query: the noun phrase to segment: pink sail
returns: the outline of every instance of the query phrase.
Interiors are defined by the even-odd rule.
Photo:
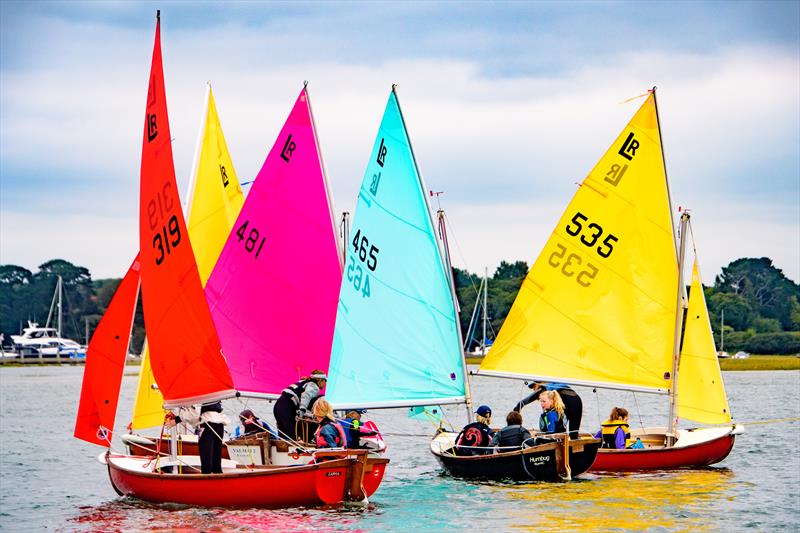
[[[314,369],[328,370],[342,271],[342,267],[334,220],[307,92],[304,88],[250,190],[243,207],[205,288],[206,296],[236,390],[247,396],[277,396],[283,388]]]

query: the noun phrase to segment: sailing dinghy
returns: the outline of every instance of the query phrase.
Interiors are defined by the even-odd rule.
[[[394,86],[390,94],[359,193],[353,224],[347,244],[345,275],[341,287],[326,397],[336,409],[410,407],[432,405],[466,405],[468,417],[473,416],[453,282],[444,229],[443,211],[435,222]],[[451,453],[454,433],[440,432],[431,445],[431,450],[448,470],[457,475],[495,478],[558,479],[555,469],[533,467],[544,462],[555,465],[565,448],[551,443],[523,451],[463,461]],[[594,459],[598,440],[589,439],[567,445],[576,474],[586,470]]]
[[[683,275],[689,213],[682,213],[678,246],[673,220],[654,88],[636,114],[582,183],[527,276],[493,346],[476,373],[480,375],[554,382],[664,395],[668,398],[669,420],[667,428],[644,428],[632,431],[632,438],[640,437],[645,449],[601,449],[591,470],[616,471],[695,467],[717,463],[728,455],[741,426],[732,425],[698,273],[695,268],[685,332],[681,336],[684,312]],[[678,417],[721,426],[710,428],[678,429]]]
[[[152,369],[167,408],[178,407],[233,397],[238,376],[229,370],[203,290],[176,189],[161,59],[160,20],[157,24],[147,102],[143,144],[140,201],[140,241],[143,308],[150,346]],[[222,474],[199,474],[196,469],[199,459],[195,456],[178,456],[174,459],[126,456],[107,452],[104,457],[112,484],[118,493],[153,502],[168,502],[207,506],[266,507],[299,506],[336,503],[349,500],[362,501],[378,489],[388,459],[370,457],[367,450],[320,450],[293,467],[282,464],[241,465],[232,461],[224,461]],[[280,156],[288,136],[312,126],[310,122],[295,123],[289,120],[265,164]],[[296,155],[318,150],[314,144],[298,144]],[[242,250],[256,260],[257,238],[253,247],[241,242]],[[260,226],[262,237],[272,237],[268,227]],[[270,242],[263,245],[265,255],[271,246]],[[248,234],[242,241],[252,240]]]

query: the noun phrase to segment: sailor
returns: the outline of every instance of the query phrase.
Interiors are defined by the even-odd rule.
[[[264,432],[269,432],[271,437],[277,437],[277,436],[273,428],[265,421],[259,418],[249,409],[245,409],[239,414],[239,418],[241,425],[236,427],[232,436],[235,438],[254,435]]]
[[[222,447],[224,428],[229,422],[228,418],[222,414],[222,405],[220,401],[203,404],[199,412],[194,407],[180,408],[178,416],[170,412],[166,416],[165,427],[171,428],[180,423],[185,423],[195,427],[198,432],[198,442],[201,464],[201,470],[203,474],[222,473]]]
[[[611,411],[609,418],[601,424],[601,430],[595,434],[595,438],[602,438],[602,448],[622,449],[631,447],[634,441],[632,441],[628,422],[629,418],[629,413],[626,409],[619,407],[614,407]]]
[[[517,411],[510,411],[506,418],[507,426],[496,432],[489,443],[490,447],[497,447],[496,451],[500,452],[509,451],[512,449],[518,449],[527,440],[531,438],[530,432],[522,426],[522,415]]]
[[[464,427],[456,438],[456,444],[459,448],[458,451],[475,455],[483,454],[485,450],[475,449],[481,447],[487,447],[494,433],[490,428],[492,412],[490,407],[486,405],[480,405],[476,411],[476,421],[469,424]]]
[[[539,398],[542,411],[539,421],[539,431],[542,433],[563,433],[566,431],[564,419],[564,414],[565,406],[558,391],[554,390],[546,390],[541,393]]]
[[[319,425],[314,435],[314,440],[317,448],[342,448],[346,447],[347,441],[347,435],[341,425],[335,420],[333,410],[328,401],[321,397],[313,406],[313,414]]]
[[[275,404],[273,412],[277,423],[280,438],[286,438],[296,441],[297,437],[296,430],[298,418],[308,418],[310,414],[310,409],[320,395],[320,389],[324,388],[327,381],[325,373],[319,370],[314,370],[309,376],[301,379],[283,390],[281,395]]]
[[[582,416],[582,401],[580,397],[569,385],[562,383],[533,382],[528,387],[535,390],[517,403],[513,410],[520,412],[523,407],[537,400],[543,391],[548,390],[557,390],[564,404],[564,415],[568,424],[571,438],[577,438]]]

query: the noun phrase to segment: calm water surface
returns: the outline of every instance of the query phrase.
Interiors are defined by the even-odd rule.
[[[118,497],[110,485],[105,467],[94,460],[102,449],[72,438],[83,367],[41,368],[0,368],[0,530],[107,530],[303,531],[312,530],[397,531],[476,528],[498,530],[570,530],[735,531],[747,529],[799,531],[800,527],[800,422],[789,422],[749,425],[729,457],[717,466],[706,470],[611,476],[586,475],[575,482],[510,484],[464,482],[444,475],[426,446],[434,427],[427,422],[408,419],[403,410],[369,412],[385,433],[391,462],[382,485],[366,508],[346,506],[278,511],[205,509],[168,505],[153,505]],[[724,376],[732,410],[738,422],[800,417],[800,371],[783,372],[727,372]],[[578,389],[584,401],[584,429],[597,427],[613,405],[623,405],[632,411],[631,425],[664,425],[666,402],[660,397]],[[520,382],[479,377],[473,381],[473,398],[493,407],[496,425],[526,390]],[[134,367],[127,367],[117,424],[122,428],[129,420],[135,385]],[[447,409],[448,418],[457,426],[465,422],[464,409]],[[251,400],[249,407],[271,419],[271,405]],[[232,419],[244,407],[237,401],[228,401],[225,410]],[[538,417],[538,407],[531,405],[523,413],[529,424]]]

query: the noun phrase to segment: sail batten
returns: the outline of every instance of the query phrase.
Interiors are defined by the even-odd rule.
[[[549,376],[553,380],[601,387],[660,392],[669,389],[671,381],[672,344],[676,312],[673,299],[677,293],[677,256],[654,98],[651,94],[579,187],[527,276],[492,348],[482,362],[480,372],[521,376]]]
[[[326,396],[336,409],[354,406],[385,408],[466,402],[463,356],[457,326],[457,316],[448,274],[428,202],[427,193],[416,162],[394,89],[390,94],[359,192],[346,252],[345,273],[341,288]]]

